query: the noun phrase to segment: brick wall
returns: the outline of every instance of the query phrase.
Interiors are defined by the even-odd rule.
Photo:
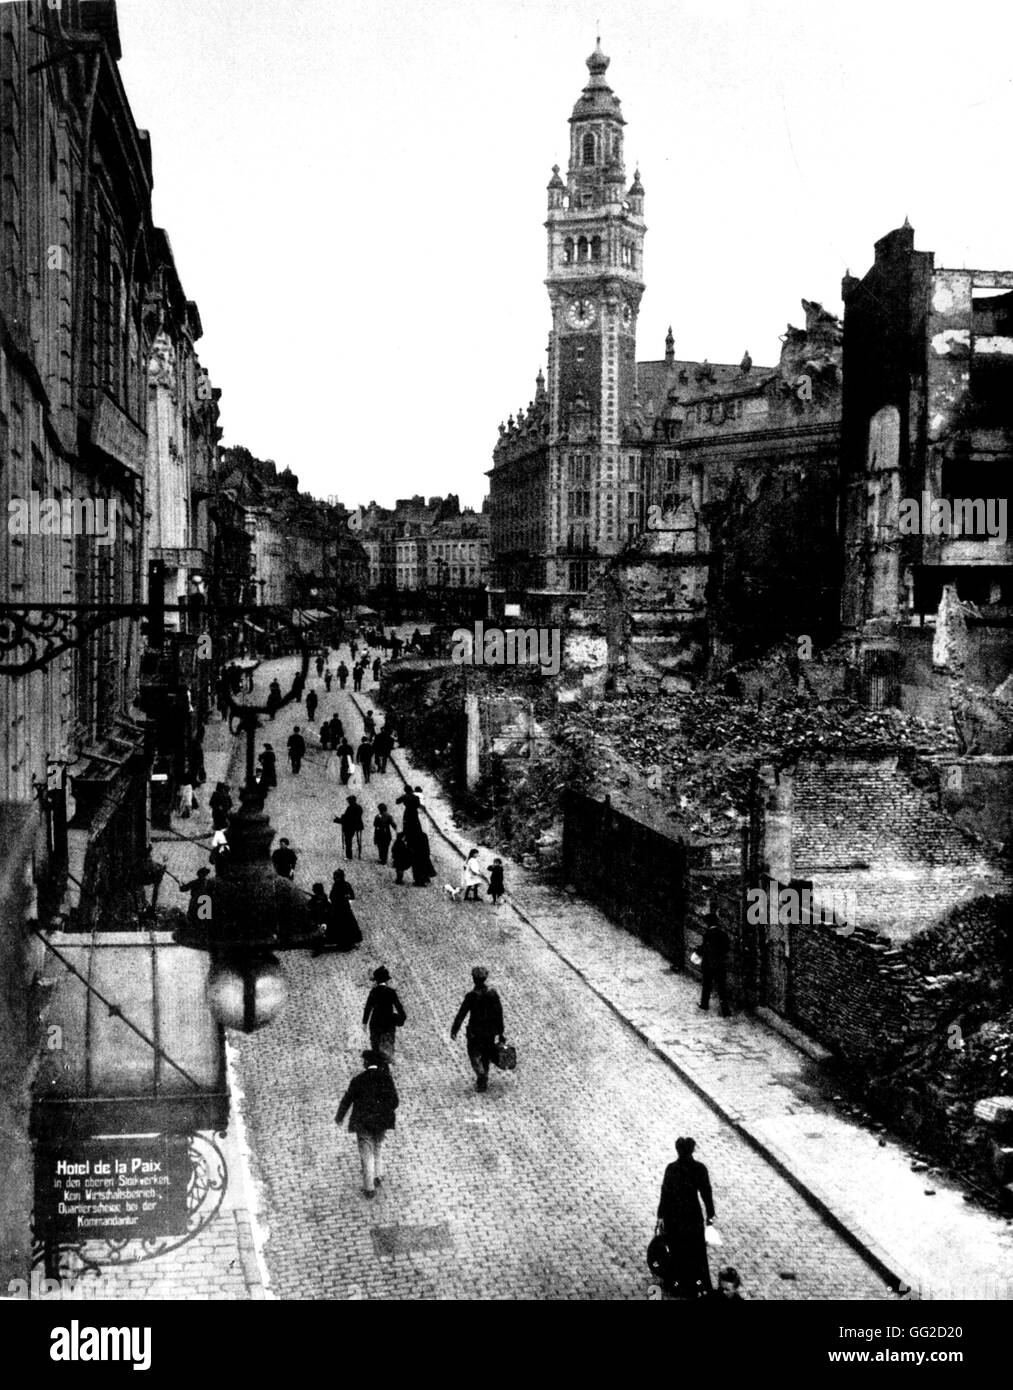
[[[792,776],[792,870],[795,878],[813,881],[816,896],[847,888],[856,891],[859,923],[901,941],[938,921],[961,900],[1008,887],[1008,874],[983,846],[939,810],[935,794],[915,785],[894,756],[838,759],[798,763]]]
[[[860,928],[850,936],[839,936],[831,927],[816,924],[791,928],[791,1012],[800,1027],[851,1062],[879,1072],[917,1039],[938,1032],[952,1014],[946,989],[918,973],[897,949],[876,933]]]

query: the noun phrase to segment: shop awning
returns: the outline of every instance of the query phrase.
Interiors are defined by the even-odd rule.
[[[60,1043],[43,1051],[33,1104],[32,1129],[37,1138],[81,1138],[96,1134],[193,1133],[199,1130],[224,1129],[229,1118],[223,1038],[204,998],[210,959],[203,953],[176,945],[168,933],[150,932],[104,933],[52,933],[45,938],[55,951],[46,951],[45,971],[56,987],[46,1018],[49,1038]]]

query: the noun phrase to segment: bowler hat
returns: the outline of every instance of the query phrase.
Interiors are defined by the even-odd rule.
[[[386,982],[390,980],[390,973],[386,967],[382,966],[374,970],[372,977],[376,982]]]

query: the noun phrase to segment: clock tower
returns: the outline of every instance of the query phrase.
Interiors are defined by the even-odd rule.
[[[616,554],[626,539],[620,508],[620,438],[623,413],[632,406],[635,382],[635,332],[643,284],[642,273],[644,192],[638,170],[627,190],[623,156],[624,122],[619,101],[605,80],[610,61],[598,42],[587,62],[590,77],[571,114],[569,162],[565,184],[556,165],[548,189],[548,290],[552,312],[547,390],[549,413],[549,496],[546,588],[561,594],[585,591],[595,575],[595,558]]]

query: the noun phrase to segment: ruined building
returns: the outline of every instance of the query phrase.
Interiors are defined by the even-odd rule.
[[[951,699],[950,680],[959,679],[992,691],[1009,676],[1012,651],[1013,555],[1005,524],[1013,446],[1013,272],[936,269],[933,253],[914,250],[914,230],[906,223],[876,242],[874,264],[863,279],[844,277],[844,407],[842,440],[844,563],[842,617],[864,671],[880,688],[881,702],[937,711]]]

